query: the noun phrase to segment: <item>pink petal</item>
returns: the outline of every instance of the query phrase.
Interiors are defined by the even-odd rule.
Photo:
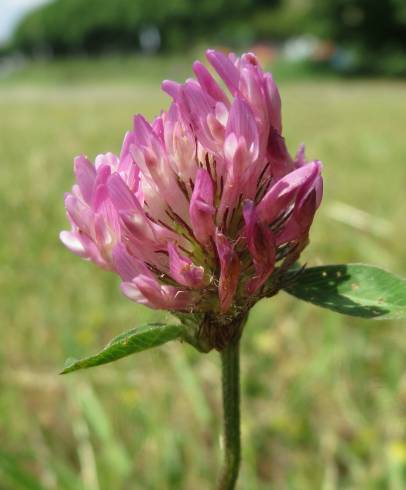
[[[244,233],[247,241],[248,249],[251,255],[254,265],[257,274],[247,283],[247,290],[248,294],[253,294],[262,286],[272,273],[275,267],[276,253],[275,241],[272,233],[267,226],[258,222],[253,201],[245,201],[243,211],[245,226]]]
[[[130,151],[131,147],[135,142],[135,132],[133,131],[127,131],[124,137],[124,138],[120,154],[120,161],[125,160],[128,156],[132,156]]]
[[[237,94],[238,89],[239,77],[239,72],[238,70],[229,58],[222,53],[218,51],[212,50],[207,50],[206,55],[207,59],[225,83],[233,95]]]
[[[132,211],[136,209],[139,210],[140,206],[139,202],[122,179],[118,173],[115,173],[110,176],[107,183],[108,193],[111,200],[114,206],[118,212],[125,211]]]
[[[161,285],[159,283],[155,278],[148,275],[141,274],[135,277],[132,282],[139,290],[150,303],[155,305],[155,308],[160,308],[164,309],[166,306],[166,299],[161,289]]]
[[[153,309],[160,308],[160,306],[156,306],[155,303],[150,301],[133,282],[122,282],[120,287],[124,295],[131,300],[139,304],[143,304]]]
[[[180,96],[180,89],[181,85],[179,83],[169,80],[164,80],[161,85],[162,90],[175,100],[178,101],[178,100]]]
[[[101,255],[97,247],[93,241],[88,237],[81,233],[64,231],[60,233],[60,238],[63,244],[72,252],[77,255],[81,257],[92,261],[101,268],[109,270],[111,269],[111,264],[104,259]]]
[[[199,298],[195,296],[193,292],[183,290],[172,286],[162,286],[162,290],[165,295],[166,299],[166,308],[170,310],[185,311],[190,311],[198,301]]]
[[[91,203],[96,175],[96,170],[92,163],[88,160],[82,155],[79,156],[74,159],[74,170],[77,182],[84,200],[89,204]]]
[[[62,231],[59,235],[61,242],[72,252],[77,255],[81,257],[87,257],[87,253],[85,248],[77,232]]]
[[[159,139],[163,142],[163,128],[164,130],[162,115],[158,116],[157,116],[152,123],[152,127],[153,131]]]
[[[121,284],[121,288],[124,294],[130,299],[138,303],[144,304],[155,309],[161,309],[178,310],[182,311],[187,310],[191,307],[192,296],[187,292],[171,286],[161,286],[158,281],[154,278],[141,274],[136,277],[130,282],[125,282]]]
[[[175,244],[171,242],[168,245],[169,261],[170,273],[173,279],[175,279],[179,284],[193,288],[201,288],[204,284],[204,268],[199,266],[194,265],[192,261],[187,257],[180,255]]]
[[[100,154],[96,156],[95,161],[95,167],[97,171],[102,166],[108,166],[113,172],[117,167],[119,161],[118,157],[114,154],[110,152],[109,152],[105,154]]]
[[[252,157],[252,161],[255,161],[258,156],[259,146],[259,137],[254,115],[249,105],[241,97],[236,97],[231,107],[226,128],[226,136],[234,133],[238,140],[241,138],[245,139],[247,147]]]
[[[181,102],[180,106],[183,116],[192,128],[201,144],[209,150],[216,152],[217,150],[217,143],[213,138],[212,132],[209,127],[207,121],[209,115],[215,116],[216,101],[205,92],[202,89],[198,83],[194,81],[187,81],[181,88]]]
[[[112,170],[110,166],[103,164],[98,167],[94,186],[95,190],[99,185],[103,185],[106,184],[108,177],[112,174],[111,170]]]
[[[109,198],[109,195],[107,185],[103,184],[102,185],[98,185],[95,189],[94,195],[93,198],[93,207],[92,205],[93,211],[97,212],[105,201]]]
[[[185,182],[193,181],[195,177],[197,166],[192,163],[195,159],[196,153],[196,141],[191,128],[184,123],[180,116],[178,105],[172,102],[170,109],[166,115],[164,123],[164,139],[166,148],[171,165],[176,174]]]
[[[116,173],[109,178],[108,185],[109,196],[113,205],[122,219],[131,234],[139,241],[144,241],[144,245],[151,247],[152,244],[155,244],[156,237],[151,222],[147,217],[144,210],[141,206],[135,195],[131,193],[127,186],[119,175]]]
[[[267,148],[268,153],[268,157],[271,168],[271,172],[274,179],[278,179],[282,177],[287,173],[294,169],[294,165],[292,160],[287,149],[285,141],[283,137],[271,126],[269,134]]]
[[[237,290],[240,271],[240,262],[238,257],[231,244],[225,236],[221,232],[217,231],[215,236],[215,240],[220,266],[219,290],[220,308],[221,312],[224,313],[229,309],[233,302],[234,297]]]
[[[177,214],[187,223],[189,222],[188,207],[188,201],[178,185],[175,175],[170,165],[167,154],[164,147],[164,142],[159,139],[145,119],[138,115],[134,119],[136,142],[131,149],[134,158],[144,175],[154,183],[159,193],[162,197],[169,205],[173,211]]]
[[[194,235],[199,242],[204,245],[208,244],[214,232],[214,216],[215,210],[213,205],[214,195],[213,182],[211,177],[207,170],[199,169],[197,172],[189,210],[192,227]]]
[[[271,224],[276,219],[285,212],[289,212],[289,207],[293,204],[299,191],[303,188],[306,188],[314,182],[320,172],[320,164],[317,162],[312,162],[291,172],[275,183],[265,195],[257,207],[257,211],[259,220],[267,224]]]
[[[124,281],[130,281],[136,276],[142,273],[148,275],[148,270],[144,263],[138,259],[134,257],[128,253],[127,249],[123,243],[118,243],[114,248],[112,254],[112,258],[114,267],[117,272]]]
[[[82,201],[78,198],[71,194],[67,194],[65,198],[65,207],[68,213],[71,220],[80,230],[90,236],[93,226],[93,213],[87,205]]]
[[[212,76],[207,69],[200,61],[196,61],[193,65],[193,70],[201,87],[215,100],[223,103],[227,107],[229,106],[229,102],[224,92],[220,87],[216,81]]]
[[[318,209],[321,203],[321,202],[323,195],[323,180],[321,176],[319,176],[316,180],[315,186],[316,198],[316,209]]]
[[[299,147],[295,157],[295,165],[296,167],[300,167],[306,164],[305,151],[305,146],[302,142]]]
[[[264,75],[266,91],[267,95],[270,120],[271,124],[276,131],[280,134],[282,133],[281,112],[281,100],[280,96],[279,91],[275,83],[271,74],[269,73]]]
[[[306,185],[303,185],[298,193],[292,214],[287,221],[284,227],[278,235],[277,240],[278,245],[292,240],[301,241],[305,241],[316,211],[320,203],[322,195],[322,179],[319,172],[311,182],[310,178]],[[321,167],[321,162],[312,162],[316,164],[320,173]]]
[[[239,92],[249,104],[257,119],[258,126],[266,128],[268,130],[269,117],[266,96],[264,89],[264,76],[258,66],[247,63],[240,71]]]
[[[245,179],[246,172],[252,161],[248,151],[245,139],[242,137],[237,141],[235,134],[231,133],[227,138],[225,142],[225,148],[224,152],[227,160],[226,177],[225,183],[217,215],[218,222],[222,222],[224,216],[227,209],[229,218],[232,214],[232,212],[238,201],[240,195],[244,195],[243,183]],[[227,228],[228,222],[224,224]]]

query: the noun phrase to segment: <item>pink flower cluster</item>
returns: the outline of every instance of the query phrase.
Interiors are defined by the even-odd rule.
[[[293,264],[308,241],[308,232],[322,196],[321,164],[317,161],[306,162],[302,147],[294,160],[290,157],[282,137],[280,96],[271,74],[263,72],[254,54],[248,53],[238,57],[210,50],[206,53],[208,60],[221,79],[220,84],[202,63],[196,61],[193,66],[196,77],[181,84],[165,80],[161,87],[174,99],[168,111],[162,113],[150,124],[140,115],[135,115],[133,129],[127,133],[119,156],[109,153],[97,156],[94,165],[83,155],[75,159],[74,169],[77,183],[65,198],[65,205],[72,230],[60,233],[61,241],[74,253],[120,275],[122,292],[131,299],[154,308],[188,312],[213,311],[224,313],[266,295],[273,278]]]

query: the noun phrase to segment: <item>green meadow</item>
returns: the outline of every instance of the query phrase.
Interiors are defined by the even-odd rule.
[[[135,305],[121,295],[117,278],[70,254],[57,239],[59,231],[67,228],[62,196],[73,184],[72,157],[82,152],[91,157],[107,151],[119,152],[124,133],[131,125],[131,115],[140,112],[151,118],[170,102],[158,87],[162,78],[183,79],[189,75],[189,60],[135,60],[59,62],[55,64],[37,63],[0,80],[0,467],[0,490],[213,490],[220,461],[221,405],[219,359],[215,351],[204,356],[177,342],[88,371],[58,377],[66,358],[94,353],[120,331],[169,315]],[[242,415],[243,463],[239,490],[400,490],[406,488],[406,324],[402,322],[376,322],[339,316],[282,294],[255,305],[244,333],[242,352]],[[284,132],[292,154],[305,141],[308,157],[324,161],[325,196],[312,230],[311,241],[302,258],[309,265],[346,262],[369,262],[406,276],[406,82],[385,80],[347,80],[324,77],[295,76],[275,67],[274,74],[282,95]]]

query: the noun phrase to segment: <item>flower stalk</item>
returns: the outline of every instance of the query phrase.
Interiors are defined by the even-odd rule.
[[[220,353],[221,357],[222,375],[223,411],[224,429],[224,464],[220,478],[218,490],[234,490],[239,472],[241,457],[240,426],[240,364],[239,360],[240,352],[239,346],[240,342],[238,337],[237,339],[228,344]]]

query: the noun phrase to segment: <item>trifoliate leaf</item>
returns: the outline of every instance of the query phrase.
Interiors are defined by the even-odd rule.
[[[328,309],[347,315],[373,319],[399,319],[406,318],[406,280],[379,268],[374,266],[361,264],[345,264],[341,265],[331,265],[307,268],[291,283],[284,289],[289,293],[298,298]]]

